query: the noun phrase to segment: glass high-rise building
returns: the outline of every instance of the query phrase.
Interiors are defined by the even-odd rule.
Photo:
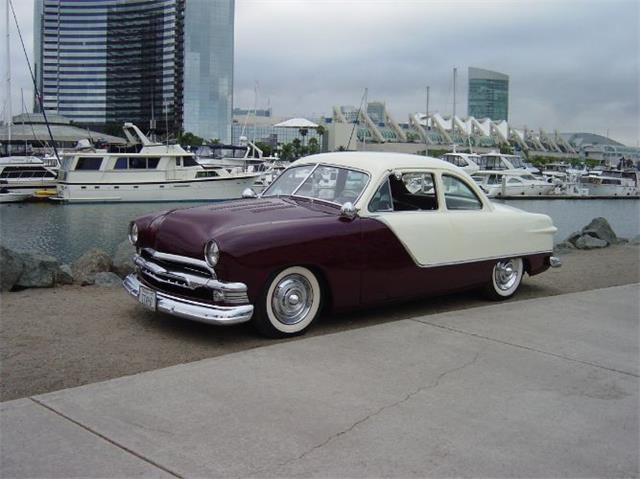
[[[477,118],[490,118],[495,121],[502,120],[508,120],[509,90],[509,79],[508,75],[484,69],[468,67],[468,115]]]
[[[34,23],[35,66],[44,109],[65,116],[82,125],[107,128],[119,128],[124,121],[134,122],[144,129],[153,129],[157,132],[185,130],[207,139],[217,138],[227,143],[231,138],[233,74],[234,0],[36,0]]]
[[[206,139],[218,139],[225,143],[231,142],[231,130],[233,102],[234,12],[234,0],[186,0],[184,23],[184,129]]]

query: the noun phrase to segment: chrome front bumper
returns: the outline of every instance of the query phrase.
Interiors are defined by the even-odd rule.
[[[165,313],[191,320],[216,325],[231,325],[246,322],[251,319],[254,309],[253,305],[248,304],[235,306],[219,306],[188,300],[170,295],[159,291],[145,284],[144,287],[155,292],[156,298],[156,310]],[[127,276],[123,282],[124,289],[138,301],[141,284],[135,273]]]

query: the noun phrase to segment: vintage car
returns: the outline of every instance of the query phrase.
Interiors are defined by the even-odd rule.
[[[499,300],[511,297],[517,290],[525,273],[536,275],[560,263],[552,254],[554,226],[550,217],[492,203],[470,177],[458,167],[434,158],[392,153],[346,152],[314,155],[302,158],[289,166],[260,196],[249,191],[239,200],[166,211],[138,218],[130,224],[129,239],[136,247],[136,272],[125,279],[124,288],[149,309],[211,324],[228,325],[251,321],[264,335],[279,337],[304,333],[325,308],[338,311],[481,287],[491,298]]]

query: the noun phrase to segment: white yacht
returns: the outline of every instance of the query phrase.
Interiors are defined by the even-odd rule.
[[[221,145],[203,145],[195,151],[197,162],[206,167],[217,167],[234,168],[238,172],[243,171],[247,173],[257,173],[258,177],[252,186],[255,191],[260,191],[268,186],[291,162],[281,160],[276,156],[265,156],[262,150],[252,142],[241,136],[241,146]]]
[[[587,174],[580,177],[580,185],[588,190],[590,196],[636,196],[640,195],[640,172],[632,169],[624,170],[612,170],[591,171]]]
[[[481,170],[519,170],[525,172],[530,173],[521,157],[513,155],[509,155],[495,152],[491,152],[480,156],[478,164]]]
[[[531,174],[525,171],[510,170],[496,171],[478,171],[471,176],[482,189],[486,192],[488,197],[519,196],[537,196],[553,194],[555,185],[546,181],[538,179]]]
[[[240,198],[243,190],[251,186],[259,174],[244,172],[232,167],[204,167],[197,162],[194,154],[188,152],[178,145],[168,145],[153,143],[132,123],[124,123],[124,132],[131,143],[142,143],[142,147],[138,153],[126,153],[92,152],[82,151],[64,155],[58,178],[57,193],[53,200],[69,202],[130,202],[216,200]]]
[[[480,160],[480,156],[476,154],[451,152],[443,155],[441,159],[448,162],[461,168],[470,175],[480,170],[479,164]]]
[[[55,188],[58,168],[39,158],[31,156],[10,156],[10,157],[0,157],[0,183],[2,183],[2,188],[12,193],[27,194],[31,195],[37,190],[49,188]]]
[[[249,141],[244,145],[207,144],[200,146],[195,150],[196,160],[204,166],[213,167],[219,166],[230,167],[242,167],[246,169],[262,165],[266,161],[277,159],[273,157],[265,157],[262,150],[253,143]]]
[[[581,172],[573,168],[570,164],[563,162],[554,162],[543,165],[541,175],[543,179],[554,185],[554,192],[561,195],[584,196],[588,195],[588,190],[582,187],[579,182]]]

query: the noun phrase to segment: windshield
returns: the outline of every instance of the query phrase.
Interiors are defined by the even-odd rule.
[[[324,165],[304,165],[286,169],[265,191],[262,196],[293,195],[333,202],[341,205],[346,202],[356,202],[366,185],[369,177],[366,173],[339,167]]]
[[[523,160],[519,157],[514,156],[512,157],[508,157],[514,168],[525,168],[525,166]]]

